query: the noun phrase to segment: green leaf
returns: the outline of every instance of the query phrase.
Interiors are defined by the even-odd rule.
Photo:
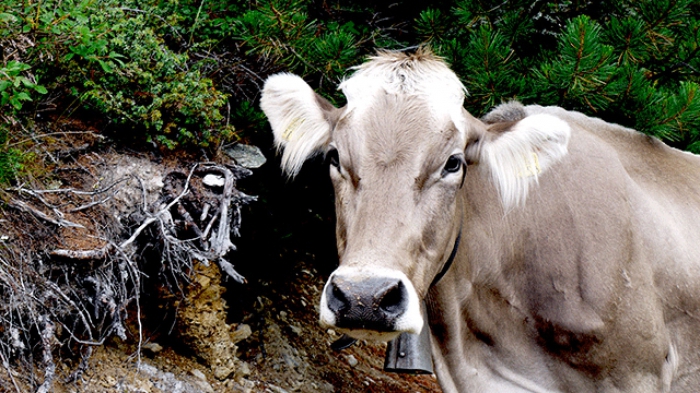
[[[104,72],[108,73],[112,73],[113,70],[112,69],[108,63],[102,60],[98,59],[97,60],[97,61],[101,67]]]
[[[18,19],[14,15],[7,13],[0,13],[0,22],[5,23],[13,23],[17,21]]]
[[[20,110],[22,109],[22,105],[20,101],[16,96],[13,96],[9,98],[10,105],[11,104],[16,110]]]
[[[18,100],[27,101],[32,101],[31,97],[25,92],[21,92],[15,95],[15,96]]]
[[[695,154],[700,154],[700,141],[698,141],[691,143],[688,147],[688,151],[689,151]]]
[[[33,88],[35,85],[32,81],[25,77],[17,77],[17,80],[21,81],[21,82],[24,86],[29,88]]]
[[[6,67],[5,68],[5,72],[12,75],[16,75],[20,72],[25,71],[31,68],[32,67],[28,65],[21,62],[15,61],[13,60],[8,62]]]

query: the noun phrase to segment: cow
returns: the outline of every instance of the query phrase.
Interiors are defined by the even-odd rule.
[[[463,109],[466,89],[444,61],[425,48],[413,52],[381,51],[360,65],[339,86],[348,103],[337,109],[296,75],[281,73],[267,78],[260,101],[282,153],[281,168],[293,178],[307,158],[317,154],[325,155],[335,192],[336,230],[339,266],[330,276],[320,298],[320,323],[358,339],[391,340],[401,333],[419,334],[427,314],[436,376],[443,392],[700,392],[700,157],[673,148],[639,132],[565,109],[508,102],[496,107],[479,120]]]

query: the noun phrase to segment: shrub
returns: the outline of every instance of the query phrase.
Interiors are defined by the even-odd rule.
[[[234,137],[234,130],[221,113],[221,109],[226,107],[227,95],[215,87],[211,79],[201,73],[198,62],[190,60],[188,52],[178,47],[170,48],[162,32],[172,28],[170,22],[157,14],[156,1],[138,9],[137,2],[106,0],[95,2],[51,1],[27,3],[23,8],[11,0],[0,3],[10,29],[4,30],[4,41],[28,40],[34,43],[21,53],[22,60],[36,64],[36,72],[57,93],[65,92],[78,100],[68,110],[84,107],[95,109],[107,119],[115,131],[133,130],[142,132],[145,137],[167,147],[215,145]],[[18,94],[9,97],[15,102],[28,99],[27,95]],[[38,85],[35,89],[39,93],[47,91]],[[139,136],[129,132],[128,137]],[[26,88],[34,87],[25,83]]]

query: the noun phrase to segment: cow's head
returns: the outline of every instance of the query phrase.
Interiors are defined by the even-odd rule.
[[[326,155],[336,195],[337,237],[340,265],[328,280],[321,297],[320,322],[357,338],[387,340],[402,332],[418,333],[424,327],[419,304],[453,250],[462,221],[460,190],[463,185],[468,162],[485,169],[476,171],[493,180],[507,210],[522,203],[536,172],[543,170],[566,152],[569,130],[565,123],[553,117],[544,115],[532,116],[509,128],[510,132],[490,132],[486,124],[473,117],[462,108],[465,90],[458,78],[440,59],[423,50],[413,54],[383,52],[361,66],[340,87],[347,99],[347,105],[338,109],[318,95],[299,77],[289,74],[270,76],[264,87],[261,105],[271,124],[277,145],[283,148],[282,167],[293,177],[307,158],[320,152]]]

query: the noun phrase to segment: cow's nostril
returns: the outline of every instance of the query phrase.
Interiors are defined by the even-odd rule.
[[[337,283],[332,281],[326,293],[328,304],[330,310],[337,314],[340,312],[347,310],[350,306],[350,302],[347,296]]]
[[[380,309],[390,315],[401,313],[405,307],[406,295],[406,291],[402,282],[398,281],[383,292],[379,304]]]

